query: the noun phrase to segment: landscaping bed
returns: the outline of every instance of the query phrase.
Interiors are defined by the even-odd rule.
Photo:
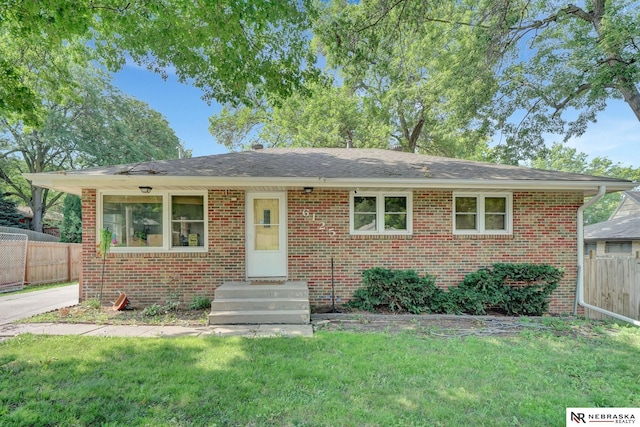
[[[515,336],[523,333],[546,332],[559,336],[589,337],[613,330],[611,322],[595,321],[585,321],[571,316],[559,317],[548,316],[540,317],[523,317],[505,316],[498,313],[481,316],[436,314],[420,315],[385,313],[371,313],[344,306],[337,308],[335,314],[330,306],[313,307],[311,320],[315,330],[332,331],[366,332],[396,334],[407,333],[442,338],[472,336]],[[61,309],[22,320],[28,323],[85,323],[123,325],[164,325],[201,327],[208,325],[208,309],[195,310],[175,309],[150,315],[143,310],[134,309],[118,311],[105,307],[99,308],[84,304]]]

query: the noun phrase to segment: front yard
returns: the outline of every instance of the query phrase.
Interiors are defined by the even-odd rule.
[[[273,338],[269,339],[217,338],[138,339],[107,337],[65,337],[21,336],[0,343],[0,417],[3,425],[174,425],[337,426],[564,425],[566,407],[640,407],[640,329],[614,325],[583,322],[559,322],[552,328],[530,328],[511,336],[437,338],[414,329],[398,333],[319,330],[313,338]]]

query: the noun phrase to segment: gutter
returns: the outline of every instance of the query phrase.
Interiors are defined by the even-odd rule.
[[[632,324],[636,326],[640,326],[640,321],[612,312],[589,304],[584,301],[584,222],[584,210],[597,202],[606,192],[606,185],[600,185],[597,194],[588,201],[578,208],[577,217],[577,241],[578,245],[577,252],[578,256],[577,265],[576,300],[574,306],[574,315],[577,315],[577,304],[586,308],[615,318]]]
[[[308,186],[320,188],[339,188],[354,189],[359,187],[368,188],[404,188],[417,189],[421,188],[440,189],[487,189],[537,191],[545,190],[554,191],[581,191],[586,194],[591,192],[595,186],[605,185],[612,191],[627,190],[633,188],[633,183],[610,181],[551,181],[496,179],[481,180],[475,179],[438,179],[404,178],[397,179],[359,178],[295,177],[248,177],[198,176],[92,175],[76,173],[63,174],[53,173],[26,173],[22,175],[34,185],[52,189],[69,188],[98,188],[123,189],[128,187],[135,189],[142,184],[154,187],[188,186],[205,188],[210,187],[245,188],[250,186],[269,187],[301,187]]]

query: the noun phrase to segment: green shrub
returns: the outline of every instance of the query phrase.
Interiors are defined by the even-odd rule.
[[[354,299],[349,302],[350,306],[368,311],[387,310],[394,312],[408,312],[416,314],[420,313],[431,312],[431,301],[437,293],[442,291],[435,286],[435,277],[428,275],[421,277],[413,270],[393,270],[381,268],[373,268],[363,272],[363,288],[357,290],[354,294]]]
[[[189,310],[202,310],[207,309],[211,307],[211,298],[204,296],[194,296],[191,303],[189,304],[188,309]]]
[[[487,314],[487,310],[493,309],[501,311],[509,315],[541,315],[547,311],[549,302],[548,298],[557,287],[559,282],[563,276],[562,270],[543,264],[530,264],[524,263],[516,264],[496,263],[490,268],[484,268],[472,273],[468,274],[458,286],[449,288],[448,297],[448,307],[456,307],[461,312],[477,315]]]
[[[82,306],[94,309],[99,309],[100,307],[100,301],[96,298],[91,298],[82,302]]]
[[[559,282],[564,275],[563,271],[548,265],[522,264],[494,264],[494,271],[502,277],[505,282],[510,283],[515,283],[515,285],[509,286],[505,301],[502,307],[508,315],[541,315],[548,310],[549,301],[549,297],[553,291],[557,288]]]
[[[490,310],[497,310],[509,315],[541,315],[547,311],[551,294],[557,287],[563,276],[563,271],[548,265],[540,264],[514,264],[496,263],[490,268],[483,268],[466,276],[460,284],[449,287],[448,293],[435,286],[435,277],[428,275],[421,277],[413,270],[394,270],[379,268],[374,268],[363,272],[363,283],[364,287],[355,291],[349,306],[367,311],[388,310],[393,312],[462,314],[485,315]]]
[[[153,304],[150,306],[148,306],[143,309],[142,314],[144,316],[150,317],[154,317],[159,315],[161,314],[165,314],[165,309],[164,307],[157,304]]]

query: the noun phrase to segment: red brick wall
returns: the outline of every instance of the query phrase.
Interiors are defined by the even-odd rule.
[[[444,287],[456,284],[468,273],[496,262],[525,262],[546,263],[565,269],[565,277],[553,296],[550,311],[556,313],[572,311],[576,274],[576,210],[582,203],[582,195],[578,193],[513,192],[513,234],[509,236],[453,236],[452,231],[452,191],[413,191],[413,236],[350,236],[349,231],[349,191],[316,189],[310,195],[298,190],[288,191],[288,257],[289,279],[309,282],[312,305],[330,304],[331,286],[331,258],[334,258],[334,277],[337,297],[342,303],[360,286],[361,271],[372,267],[410,268],[437,276],[437,284]],[[110,254],[107,261],[103,302],[115,301],[118,291],[125,291],[134,306],[164,303],[172,292],[179,291],[182,302],[189,303],[195,294],[213,297],[213,290],[227,280],[241,280],[245,279],[244,234],[244,190],[209,190],[209,252],[197,254],[188,253]],[[84,190],[83,195],[83,298],[97,297],[99,291],[101,262],[95,251],[95,190]]]
[[[360,285],[361,271],[374,267],[405,269],[415,269],[421,274],[427,273],[437,276],[437,284],[445,288],[461,281],[465,274],[498,262],[518,262],[546,263],[565,269],[565,277],[553,296],[549,311],[556,313],[572,312],[576,273],[576,213],[583,200],[581,193],[543,193],[521,192],[513,193],[513,234],[509,236],[453,236],[452,231],[452,191],[413,191],[413,236],[353,236],[349,234],[349,191],[315,190],[311,195],[303,194],[299,191],[288,192],[289,220],[289,279],[308,280],[312,304],[330,304],[331,286],[331,258],[334,258],[334,277],[337,298],[344,302]],[[308,210],[309,216],[303,216],[303,210]]]
[[[206,296],[213,298],[214,289],[225,281],[243,279],[245,274],[244,259],[244,192],[235,190],[209,190],[208,195],[208,216],[209,222],[208,245],[209,249],[207,253],[138,253],[132,254],[110,253],[107,259],[103,295],[103,304],[108,304],[116,300],[119,291],[126,292],[131,304],[136,307],[142,307],[156,303],[164,304],[170,297],[174,302],[177,295],[182,303],[189,304],[195,296]],[[82,299],[97,298],[100,293],[102,260],[96,253],[96,190],[83,190],[83,258]]]

